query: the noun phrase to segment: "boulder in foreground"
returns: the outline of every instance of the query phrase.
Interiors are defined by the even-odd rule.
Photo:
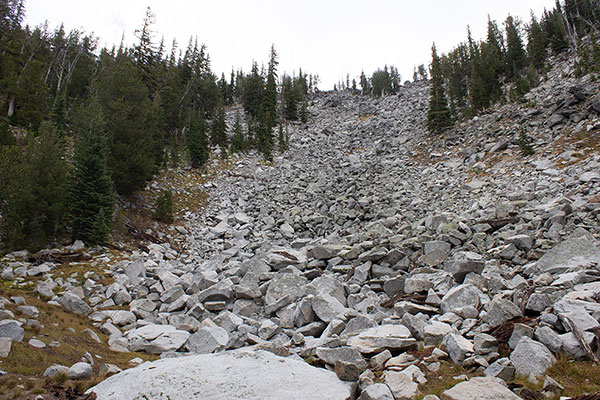
[[[96,393],[98,400],[175,398],[186,399],[218,400],[225,399],[263,400],[300,400],[313,399],[346,400],[351,398],[351,388],[339,380],[333,372],[313,367],[302,361],[279,357],[264,351],[251,352],[237,351],[160,360],[150,363],[145,363],[135,368],[124,371],[102,382],[88,391]]]

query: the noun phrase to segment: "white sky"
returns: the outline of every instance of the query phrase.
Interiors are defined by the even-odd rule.
[[[220,0],[204,1],[182,0],[26,0],[27,24],[37,25],[47,20],[51,29],[63,22],[66,29],[80,28],[99,37],[101,45],[118,45],[124,32],[127,45],[135,43],[134,31],[141,27],[147,5],[151,7],[156,17],[157,42],[163,35],[169,48],[173,38],[177,39],[180,48],[186,48],[190,36],[197,36],[200,43],[206,43],[214,73],[225,72],[228,78],[232,67],[249,72],[252,60],[267,63],[271,44],[274,43],[279,55],[280,71],[292,72],[300,67],[305,72],[319,74],[321,80],[320,89],[327,90],[349,73],[351,78],[359,76],[362,68],[367,75],[384,64],[397,66],[403,80],[411,79],[414,65],[430,63],[430,46],[434,40],[439,52],[447,52],[466,37],[466,28],[469,24],[475,39],[485,38],[488,14],[500,24],[509,13],[528,22],[531,9],[539,18],[544,8],[551,9],[556,0],[298,0]]]

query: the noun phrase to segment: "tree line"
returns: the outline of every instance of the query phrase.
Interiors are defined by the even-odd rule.
[[[553,10],[545,10],[539,21],[534,14],[526,25],[519,19],[508,15],[501,30],[497,22],[488,18],[486,39],[479,41],[473,39],[469,29],[466,40],[446,54],[438,55],[435,43],[432,48],[430,105],[427,117],[427,129],[433,133],[438,133],[458,120],[471,117],[495,104],[512,100],[517,101],[538,84],[547,71],[546,61],[551,54],[557,55],[576,48],[579,55],[577,74],[600,70],[600,49],[595,38],[600,26],[600,3],[596,0],[566,0],[561,4],[558,0]],[[590,43],[581,42],[586,35],[591,35]]]
[[[69,235],[90,244],[105,243],[111,229],[116,195],[128,196],[142,188],[163,167],[177,159],[181,150],[193,168],[201,168],[207,163],[211,150],[218,146],[222,156],[255,148],[267,159],[271,159],[273,151],[284,150],[288,144],[284,120],[307,120],[306,95],[315,89],[319,78],[300,72],[298,76],[278,78],[276,50],[272,47],[268,67],[260,70],[255,62],[250,73],[232,73],[229,83],[223,74],[220,79],[213,73],[206,47],[193,38],[182,48],[174,40],[168,51],[164,40],[157,40],[154,30],[155,17],[148,7],[141,27],[136,32],[137,43],[128,48],[123,42],[117,47],[98,49],[98,39],[79,30],[66,31],[63,25],[53,30],[44,25],[33,28],[24,25],[25,8],[23,0],[0,0],[0,233],[4,249],[45,247],[53,238]],[[238,115],[231,129],[227,126],[225,107],[239,102],[243,104],[246,115]],[[279,124],[279,146],[275,147],[275,128]]]

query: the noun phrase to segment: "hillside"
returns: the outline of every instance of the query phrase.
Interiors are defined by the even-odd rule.
[[[202,175],[189,170],[173,170],[147,185],[148,194],[168,187],[178,199],[175,225],[154,224],[145,232],[158,243],[144,243],[139,251],[74,246],[40,253],[12,252],[2,259],[0,330],[13,339],[0,341],[0,367],[13,379],[1,381],[5,398],[66,393],[74,398],[76,391],[126,367],[159,357],[165,360],[116,374],[93,388],[99,399],[174,396],[193,398],[280,398],[293,390],[299,398],[426,399],[506,398],[517,399],[570,397],[600,391],[597,379],[600,336],[600,246],[600,129],[598,85],[591,74],[575,79],[573,60],[555,59],[546,81],[526,95],[526,102],[502,105],[435,136],[424,129],[430,89],[426,81],[403,86],[397,95],[375,99],[347,91],[319,93],[309,99],[308,123],[289,125],[290,148],[270,164],[252,152],[227,162],[213,160],[210,172]],[[60,374],[43,387],[39,376],[62,372],[88,383],[62,393]],[[522,132],[530,138],[535,154],[523,155]],[[232,121],[236,107],[227,110],[227,119]],[[194,354],[178,363],[169,359]],[[287,372],[277,376],[279,362]],[[232,367],[237,373],[218,372]]]

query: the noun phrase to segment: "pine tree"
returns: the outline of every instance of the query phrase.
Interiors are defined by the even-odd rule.
[[[270,124],[270,120],[267,114],[261,105],[257,119],[256,132],[257,149],[267,161],[272,161],[273,138],[272,137],[272,128]]]
[[[187,145],[190,156],[190,160],[192,168],[202,168],[208,160],[209,156],[209,152],[208,139],[206,135],[206,129],[204,119],[201,111],[198,111],[192,121],[187,136]]]
[[[440,58],[438,57],[435,44],[432,47],[432,60],[430,73],[431,77],[431,92],[426,124],[430,133],[439,133],[445,128],[451,125],[452,123],[445,93]]]
[[[103,108],[103,112],[109,135],[109,164],[111,168],[111,177],[118,193],[128,195],[144,187],[146,181],[151,179],[155,164],[154,141],[157,128],[156,111],[148,96],[148,91],[138,74],[136,68],[127,55],[120,53],[101,74],[97,86],[97,93]]]
[[[507,46],[505,63],[509,69],[507,71],[510,78],[514,78],[514,72],[520,72],[526,65],[526,55],[521,37],[519,31],[519,21],[515,21],[513,17],[509,15],[506,20],[505,25]]]
[[[539,70],[543,69],[546,56],[547,38],[540,24],[539,24],[532,12],[531,22],[528,28],[528,37],[527,52],[531,63],[535,68]]]
[[[364,73],[362,70],[360,78],[361,94],[363,95],[370,94],[371,88],[369,82],[366,77]]]
[[[548,39],[551,48],[554,53],[558,54],[567,49],[569,45],[567,38],[567,34],[561,6],[558,0],[557,0],[555,9],[551,11],[545,11],[543,16],[541,25],[545,35]]]
[[[241,117],[239,113],[237,113],[233,129],[233,134],[231,142],[231,153],[237,153],[245,151],[247,147],[246,141],[244,137],[243,130],[241,122]]]
[[[283,97],[283,101],[284,115],[287,120],[292,120],[294,121],[298,119],[298,103],[300,99],[300,96],[292,78],[288,76],[284,76],[282,85]]]
[[[111,180],[107,160],[107,149],[105,125],[101,107],[96,97],[92,97],[89,105],[86,109],[81,111],[78,130],[79,136],[74,152],[70,183],[69,194],[70,213],[73,239],[81,239],[87,244],[92,245],[105,243],[110,232],[114,205],[113,184]]]
[[[217,145],[220,147],[222,154],[226,154],[227,146],[228,145],[226,132],[227,128],[225,118],[225,111],[223,106],[218,108],[213,120],[211,130],[211,141],[213,145]]]
[[[277,68],[278,64],[277,57],[277,53],[273,44],[271,49],[264,95],[262,101],[263,107],[266,114],[271,119],[269,123],[271,127],[275,127],[275,122],[277,115]]]
[[[24,247],[33,250],[37,250],[47,245],[50,239],[63,232],[67,207],[66,191],[67,171],[67,164],[65,160],[64,144],[53,125],[45,122],[40,125],[38,137],[29,132],[23,150],[18,146],[1,146],[0,151],[0,212],[2,216],[0,223],[0,230],[5,247],[11,249]]]
[[[257,63],[255,61],[252,66],[251,74],[244,79],[243,92],[242,100],[244,108],[248,114],[255,118],[257,117],[262,101],[264,89],[264,82],[262,77],[260,76]]]
[[[308,121],[308,113],[307,109],[308,105],[306,100],[305,99],[302,103],[302,106],[300,112],[300,119],[302,123],[306,124]]]

